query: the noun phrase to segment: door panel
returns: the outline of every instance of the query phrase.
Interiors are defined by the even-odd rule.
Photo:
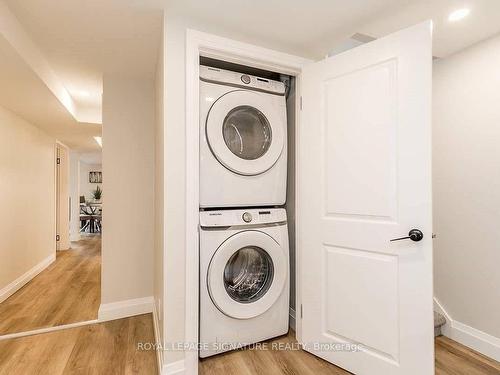
[[[59,145],[57,147],[57,157],[59,161],[56,172],[57,174],[57,188],[56,186],[57,195],[56,226],[57,234],[59,239],[56,244],[58,250],[65,250],[70,248],[70,218],[69,185],[69,153],[66,147]]]
[[[303,106],[299,140],[298,214],[300,218],[299,241],[301,256],[302,340],[307,350],[356,374],[379,375],[428,375],[434,373],[432,292],[431,129],[431,23],[426,22],[306,67],[302,76],[302,92]],[[420,229],[425,237],[417,243],[409,239],[393,242],[389,240],[407,235],[412,228]]]
[[[323,131],[325,135],[327,199],[326,203],[327,213],[331,215],[343,215],[353,217],[366,217],[374,219],[395,220],[397,206],[396,195],[396,156],[395,152],[397,129],[397,95],[396,80],[397,68],[396,61],[393,59],[389,61],[362,68],[357,71],[324,81],[325,117],[323,124]]]

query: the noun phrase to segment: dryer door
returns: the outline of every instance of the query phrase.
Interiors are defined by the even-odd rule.
[[[283,290],[288,277],[288,257],[278,243],[268,235],[260,231],[248,230],[234,235],[226,240],[217,250],[210,263],[207,276],[207,281],[209,293],[213,302],[222,313],[231,317],[239,319],[246,319],[255,317],[265,312],[276,302]]]
[[[284,145],[286,133],[286,119],[283,108],[276,105],[274,100],[269,100],[269,94],[242,90],[235,90],[224,95],[213,104],[207,116],[206,129],[207,140],[214,155],[221,164],[233,172],[244,175],[255,175],[265,172],[275,164],[281,155]]]

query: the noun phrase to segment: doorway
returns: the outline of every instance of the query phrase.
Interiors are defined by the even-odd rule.
[[[433,351],[432,348],[432,333],[431,329],[432,325],[432,288],[428,287],[433,283],[428,283],[428,281],[432,281],[432,274],[428,271],[432,269],[427,266],[432,263],[429,260],[433,259],[432,258],[432,254],[427,250],[432,249],[431,245],[429,248],[430,241],[429,243],[430,238],[426,238],[425,245],[426,246],[425,251],[419,252],[425,255],[425,262],[418,263],[420,262],[416,261],[420,258],[413,258],[413,265],[418,268],[418,267],[422,267],[421,271],[426,271],[421,274],[426,276],[424,277],[425,285],[425,295],[418,302],[418,304],[413,304],[413,306],[417,306],[419,311],[421,311],[422,315],[425,315],[425,319],[419,323],[423,324],[421,332],[422,332],[422,335],[418,337],[412,337],[412,340],[415,342],[422,339],[422,344],[425,340],[425,353],[421,357],[425,357],[425,361],[419,362],[429,371],[432,365],[433,368],[433,364],[431,360]],[[195,133],[195,128],[198,132],[198,123],[194,121],[198,116],[198,109],[196,104],[192,104],[193,98],[198,98],[198,92],[194,82],[198,75],[198,67],[193,61],[188,59],[187,72],[188,70],[188,77],[191,77],[191,80],[188,79],[188,83],[190,80],[192,85],[188,85],[187,95],[188,105],[187,114],[195,114],[192,119],[188,124],[188,135],[187,140],[188,144],[188,187],[192,182],[192,186],[198,186],[198,181],[196,180],[197,172],[198,172],[197,167],[198,150],[195,149],[199,142],[197,135]],[[192,38],[194,39],[198,39],[193,41],[193,45],[188,50],[188,55],[193,59],[198,56],[202,56],[205,54],[213,58],[215,55],[219,56],[229,62],[239,61],[237,62],[240,63],[244,60],[246,64],[255,67],[261,68],[267,64],[263,63],[262,60],[255,59],[253,54],[257,48],[250,46],[245,45],[239,46],[239,52],[229,51],[225,49],[221,53],[220,49],[223,47],[218,46],[218,48],[213,47],[217,42],[217,40],[211,40],[209,43],[204,40],[200,43],[200,39],[216,39],[218,38],[211,38],[211,36],[201,35],[203,36],[197,35],[195,36],[199,38]],[[375,367],[379,368],[378,372],[382,373],[384,368],[388,369],[388,367],[395,366],[394,368],[398,367],[397,365],[398,359],[386,361],[381,357],[383,357],[379,352],[387,348],[382,344],[382,349],[378,348],[380,347],[379,343],[375,342],[374,346],[365,350],[366,351],[361,351],[362,354],[351,355],[351,359],[348,360],[346,359],[350,356],[342,354],[340,357],[336,356],[330,357],[327,354],[329,353],[323,353],[321,354],[316,351],[312,349],[308,349],[308,351],[316,352],[316,354],[332,362],[337,362],[344,363],[344,367],[350,368],[350,366],[354,366],[354,368],[360,367],[353,362],[350,360],[354,357],[359,358],[363,357],[363,359],[359,361],[354,361],[357,363],[361,363],[362,366],[366,366],[368,363],[372,363]],[[297,244],[304,240],[300,238],[303,233],[300,228],[302,227],[300,220],[303,220],[304,217],[309,217],[307,212],[308,210],[307,204],[305,203],[302,189],[304,188],[303,181],[301,181],[305,172],[314,172],[317,168],[313,165],[305,166],[303,160],[306,156],[305,151],[301,147],[301,143],[304,143],[308,138],[306,134],[303,133],[307,131],[301,128],[301,124],[297,124],[297,128],[302,130],[299,132],[295,132],[295,136],[300,134],[300,137],[296,137],[295,140],[297,148],[301,150],[302,158],[297,159],[299,167],[295,168],[294,169],[296,173],[297,179],[298,182],[294,186],[299,188],[297,193],[299,197],[295,202],[295,209],[301,213],[298,220],[297,227],[298,239]],[[195,280],[197,281],[199,280],[195,277],[192,268],[191,270],[192,265],[197,265],[195,258],[195,250],[192,249],[196,249],[196,245],[193,241],[192,235],[195,227],[197,229],[197,216],[195,219],[194,212],[195,208],[197,214],[198,202],[198,193],[195,189],[194,194],[195,197],[194,202],[190,202],[189,203],[190,199],[188,199],[188,219],[187,217],[188,232],[187,230],[188,236],[187,240],[188,246],[187,269],[188,277],[187,281],[188,285],[187,286],[189,290],[198,290],[198,286],[191,283]],[[349,343],[349,344],[358,342],[360,341],[356,341],[356,338],[363,327],[364,332],[369,335],[369,331],[366,330],[366,324],[362,327],[358,327],[359,329],[355,330],[352,332],[343,330],[342,324],[336,328],[332,328],[332,332],[335,332],[336,329],[338,329],[335,334],[331,333],[328,337],[325,332],[314,330],[318,327],[312,327],[311,319],[313,319],[313,315],[310,314],[305,316],[310,318],[309,319],[307,328],[309,336],[307,337],[311,338],[311,334],[316,335],[313,338],[314,341],[319,340],[319,336],[325,334],[324,339],[329,342],[332,341],[332,342],[343,341]],[[302,337],[303,333],[302,331],[304,322],[302,314],[303,308],[304,295],[300,295],[304,292],[304,281],[298,276],[304,273],[300,268],[305,266],[311,268],[311,264],[304,263],[301,259],[301,255],[300,250],[305,251],[299,246],[298,250],[298,259],[299,259],[296,263],[296,274],[293,276],[296,276],[297,288],[297,306],[300,306],[300,322],[297,326],[297,339],[302,342]],[[190,329],[191,324],[198,324],[192,320],[195,314],[189,312],[187,318],[187,325],[186,329],[187,333],[187,341],[192,341],[189,339],[193,338],[192,342],[193,341],[198,341],[195,338],[197,334],[196,330],[191,327]],[[314,306],[314,301],[311,300],[312,294],[316,296],[319,292],[318,289],[314,289],[310,284],[306,285],[308,291],[306,296],[308,299],[306,308],[308,309],[312,308],[317,312],[319,311],[317,307],[318,306]],[[288,71],[289,75],[296,77],[296,81],[299,92],[304,92],[301,89],[301,84],[304,83],[300,80],[303,78],[300,74],[302,70],[302,66],[298,65],[296,72],[292,72]],[[382,297],[388,301],[390,300],[389,304],[393,307],[399,305],[399,298],[391,298],[395,295],[389,295],[390,290],[386,289],[383,289],[385,294]],[[283,68],[283,64],[282,61],[286,61],[286,57],[280,56],[281,59],[279,59],[280,63],[271,64],[267,65],[281,73],[286,72],[286,68]],[[387,47],[391,47],[385,50],[397,51],[394,53],[406,53],[409,51],[397,50],[392,50],[392,44],[394,41],[389,38],[383,41],[375,43],[376,46],[378,46],[384,43],[388,43]],[[374,256],[372,263],[367,266],[376,268],[383,264],[386,259],[384,257],[382,260],[382,254],[380,259]],[[364,257],[353,257],[349,258],[353,263],[349,266],[358,266],[362,268],[365,267],[361,264],[357,264],[363,261]],[[422,56],[425,58],[429,55],[429,61],[427,62],[426,59],[424,64],[425,68],[427,63],[431,63],[430,56],[430,43],[421,50],[425,52]],[[430,229],[429,226],[430,222],[426,221],[431,215],[423,215],[423,219],[421,224],[424,225],[424,230],[429,233]],[[415,28],[415,34],[417,34],[421,31],[426,33],[430,35],[429,31],[430,29],[429,25],[420,25],[421,29]],[[318,191],[316,195],[310,188],[309,191],[309,196],[311,200],[314,198],[318,197],[323,200],[324,194]],[[410,37],[413,31],[407,32],[403,32],[393,37],[393,39]],[[391,321],[386,320],[388,328],[391,324],[393,326],[395,322],[400,320],[405,321],[404,316],[397,315],[397,318]],[[398,287],[399,279],[391,279],[386,282],[392,285],[394,289],[402,286],[400,284]],[[392,232],[385,243],[385,241],[380,243],[382,248],[385,249],[381,252],[392,252],[386,249],[388,243],[391,238]],[[347,221],[344,219],[350,219],[345,217],[346,213],[352,212],[348,211],[344,212],[340,210],[338,215],[333,215],[342,219],[342,221]],[[426,204],[427,200],[423,199],[422,201],[423,203],[422,208],[426,210],[423,211],[430,213],[431,206]],[[193,366],[194,369],[197,364],[193,364],[194,358],[194,354],[191,358],[192,353],[188,353],[189,360],[188,361],[188,366]],[[302,106],[302,98],[297,97],[295,108],[297,112]],[[315,98],[308,98],[314,101],[309,101],[310,107],[308,108],[312,108],[313,104],[320,103],[324,103],[319,98],[316,102]],[[324,274],[321,272],[321,262],[318,262],[318,258],[316,258],[315,270],[320,270],[317,274]],[[309,144],[309,152],[313,152],[322,147],[322,145],[317,145],[317,149],[311,144]],[[422,80],[427,84],[431,81],[426,79],[431,77],[426,75],[428,71],[426,68],[422,71],[426,78]],[[411,247],[411,242],[409,247],[408,243],[407,245],[401,245],[408,247],[408,253],[410,253],[416,249],[415,246]],[[360,251],[367,251],[369,246],[366,244],[359,247]],[[324,139],[324,135],[318,134],[315,133],[314,139]],[[406,362],[405,365],[406,371],[414,367],[409,363],[411,362]],[[337,287],[338,283],[331,286],[338,292],[339,290],[343,293],[346,292],[341,290],[341,288]],[[422,175],[423,182],[426,182],[428,177],[425,171]],[[366,297],[366,294],[361,301],[368,303],[372,300]],[[403,294],[411,295],[412,291],[409,289],[405,289]],[[339,332],[348,332],[343,336],[343,340],[339,339]],[[345,60],[345,71],[348,71],[350,66],[348,62]],[[308,213],[312,215],[313,212],[324,212],[324,207],[320,211],[319,207],[316,211],[311,211]],[[394,269],[390,271],[393,275],[399,266],[395,263]],[[349,301],[343,299],[343,306],[349,306]],[[267,57],[271,54],[272,55],[271,51],[266,51],[262,53]],[[382,186],[375,183],[367,186],[372,186],[378,187],[382,190]],[[381,86],[377,84],[374,84],[374,93]],[[384,198],[387,198],[387,202],[394,198],[392,195],[390,196],[384,196]],[[429,90],[427,92],[425,89],[422,91],[423,99],[424,99]],[[335,264],[338,266],[341,262],[343,258],[341,259],[336,259]],[[196,301],[193,301],[193,310],[197,310],[197,306]],[[371,338],[365,337],[360,339],[365,341],[370,342]],[[321,181],[316,181],[316,179],[310,179],[309,184],[312,184],[314,180],[317,183],[321,183]],[[381,56],[372,56],[376,55],[377,51],[371,51],[375,53],[370,57],[375,57],[376,60]],[[323,66],[327,65],[326,61],[311,65],[321,65],[323,62]],[[203,46],[203,48],[200,48],[200,44],[203,44],[205,41],[206,45],[210,45],[210,47]],[[314,271],[310,269],[306,272],[310,276]],[[325,298],[329,298],[332,297],[330,293],[325,294]],[[384,103],[388,105],[387,106],[388,112],[390,112],[389,108],[391,105],[391,103]],[[385,121],[386,122],[382,121],[382,123],[391,123],[387,117]],[[425,147],[420,150],[425,154],[427,148]],[[298,120],[301,116],[303,121],[305,117],[301,114],[300,116],[296,116]],[[424,195],[430,193],[424,187]],[[380,269],[379,271],[377,268],[377,272],[381,272],[381,274],[388,275],[385,273]],[[417,353],[415,351],[412,358],[414,359],[417,357]],[[388,79],[388,86],[392,85],[391,81],[392,80]],[[188,306],[189,308],[191,303],[188,295]],[[402,308],[404,314],[410,313],[406,310]],[[345,199],[338,204],[349,202]],[[234,53],[239,55],[236,57],[230,54],[234,52]],[[381,166],[382,165],[393,165],[382,162]],[[314,230],[310,228],[307,230],[312,233]],[[378,60],[373,62],[376,66],[378,64]],[[369,219],[361,214],[364,218],[365,221]],[[366,48],[362,51],[369,51],[370,48],[366,49]],[[424,137],[429,134],[426,130]],[[336,212],[338,208],[333,208],[333,211]],[[405,61],[406,57],[404,57],[405,62],[409,62],[411,60],[406,60]],[[385,236],[380,236],[382,242],[382,237],[387,237],[385,232]],[[341,252],[341,255],[352,255],[350,254],[345,254]],[[321,321],[321,319],[316,319],[317,323]],[[342,322],[339,323],[345,322],[342,318],[339,318]],[[189,47],[189,33],[188,35],[188,47]],[[426,113],[430,111],[430,106],[429,108],[426,107],[424,108],[429,109]],[[402,45],[398,43],[394,43],[394,45]],[[429,330],[426,329],[428,322]],[[343,59],[348,61],[348,57]],[[342,71],[338,75],[342,76]],[[377,97],[384,97],[382,96],[374,95]],[[402,108],[398,107],[398,112]],[[369,172],[366,176],[371,176]],[[319,283],[318,283],[315,285],[324,285]],[[245,52],[241,53],[242,48]],[[346,149],[347,153],[351,150]],[[335,187],[339,188],[338,183]],[[356,211],[352,206],[353,212]],[[429,47],[427,52],[425,48]],[[245,55],[245,58],[242,58],[242,55]],[[334,77],[336,73],[334,71],[333,75]],[[326,210],[327,214],[329,211],[327,208]],[[375,262],[375,260],[380,261],[382,262]],[[192,276],[194,280],[191,280],[190,279]],[[427,156],[424,160],[428,160]],[[306,211],[305,215],[302,211]],[[358,212],[356,217],[360,215]],[[368,215],[370,219],[372,219],[370,215]],[[375,304],[372,308],[376,308]],[[398,336],[396,341],[400,339]],[[371,70],[368,74],[371,75]],[[374,78],[372,77],[364,77],[367,78]],[[343,106],[345,107],[342,108],[352,108]],[[191,177],[194,180],[190,181]],[[376,50],[377,47],[372,48]],[[337,235],[337,242],[339,239]],[[245,50],[246,47],[249,50]],[[360,51],[359,54],[363,54]],[[388,52],[387,55],[391,55]],[[316,113],[320,113],[317,110]],[[357,160],[356,158],[351,160]],[[318,228],[322,228],[319,225]],[[191,249],[194,252],[191,253]],[[356,292],[356,286],[354,286]],[[361,318],[358,315],[357,318]],[[388,319],[385,316],[384,319]],[[415,370],[416,368],[419,366],[415,366]],[[347,89],[348,84],[345,88]],[[427,121],[425,124],[428,125]],[[338,196],[341,197],[340,193]],[[363,203],[362,199],[360,202]],[[409,238],[414,239],[411,237],[407,237]],[[423,61],[422,59],[418,61]],[[194,152],[189,152],[190,150]],[[309,253],[308,257],[311,255]],[[408,328],[406,326],[405,330]],[[404,336],[403,339],[406,340]],[[357,371],[362,371],[358,369]],[[322,75],[324,72],[321,72]],[[379,204],[381,201],[378,201]],[[387,59],[391,60],[387,57]],[[426,103],[426,105],[430,103]],[[311,188],[311,186],[307,187]],[[372,239],[375,237],[371,237]],[[374,303],[376,304],[376,300]],[[353,54],[356,55],[356,53]],[[279,68],[276,67],[279,66]],[[328,214],[325,215],[328,216]],[[193,229],[193,231],[190,230]],[[191,238],[188,237],[191,236]],[[197,238],[194,239],[197,240]],[[193,263],[190,262],[193,261]],[[389,355],[392,356],[392,354]]]

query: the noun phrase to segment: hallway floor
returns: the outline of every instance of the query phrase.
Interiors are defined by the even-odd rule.
[[[346,375],[352,374],[335,366],[307,352],[300,350],[239,350],[200,360],[199,375],[213,375],[226,374],[249,375]],[[500,363],[485,357],[445,337],[437,337],[435,342],[436,360],[436,375],[500,375]],[[288,344],[293,347],[296,342],[293,330],[290,334],[268,341],[272,349],[272,343]]]
[[[71,250],[57,252],[57,258],[53,263],[17,292],[0,304],[0,335],[27,331],[66,324],[96,319],[100,302],[101,258],[101,236],[88,236],[77,242],[73,242]]]
[[[146,314],[129,318],[111,321],[99,324],[94,324],[42,334],[0,341],[0,375],[72,375],[76,374],[109,375],[127,375],[131,374],[150,375],[157,375],[156,354],[154,350],[140,350],[140,343],[154,343],[153,323],[151,314]]]

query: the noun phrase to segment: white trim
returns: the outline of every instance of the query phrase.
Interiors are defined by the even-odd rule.
[[[443,335],[482,354],[495,360],[500,362],[500,338],[495,337],[484,332],[452,319],[438,299],[434,297],[434,307],[436,311],[444,315],[447,321],[447,322],[442,328]]]
[[[110,303],[100,305],[98,313],[98,318],[99,322],[104,322],[106,321],[120,319],[153,312],[154,300],[152,296],[148,297],[126,300]]]
[[[445,336],[449,337],[450,333],[452,319],[451,318],[443,306],[440,302],[435,296],[433,300],[434,306],[434,310],[444,316],[446,320],[446,323],[442,326],[441,327],[441,333]]]
[[[153,297],[145,297],[141,298],[128,300],[105,304],[101,304],[98,314],[98,319],[72,323],[58,326],[42,328],[28,331],[4,335],[0,335],[0,340],[10,339],[40,334],[67,329],[75,328],[87,325],[104,323],[104,322],[112,320],[128,318],[138,315],[153,313],[153,319],[155,339],[158,344],[159,330],[158,332],[159,326],[157,322],[157,316],[154,307],[154,301]]]
[[[185,235],[186,243],[186,285],[185,290],[190,292],[186,293],[185,312],[185,342],[198,342],[198,308],[199,286],[198,251],[199,189],[199,69],[199,55],[296,76],[300,74],[303,66],[311,62],[310,60],[245,43],[193,30],[187,28],[186,35],[186,114],[186,231]],[[185,374],[194,375],[198,373],[198,353],[194,351],[187,351],[185,358]],[[300,86],[297,84],[296,107],[298,111],[300,96]],[[296,130],[300,125],[300,117],[296,118]],[[297,286],[300,281],[297,271]]]
[[[500,361],[500,338],[495,337],[474,328],[466,325],[457,321],[452,321],[450,331],[449,338],[458,342],[488,357],[495,359],[496,361]]]
[[[153,300],[153,317],[154,335],[156,347],[156,352],[158,371],[159,375],[162,375],[163,371],[163,363],[164,359],[163,354],[163,344],[161,340],[161,336],[160,329],[159,320],[156,302],[157,301]]]
[[[186,373],[185,362],[184,360],[181,360],[168,364],[163,365],[161,375],[182,375]]]
[[[296,311],[292,308],[290,306],[289,311],[289,327],[293,330],[295,331],[296,329]]]
[[[56,254],[54,249],[52,254],[47,257],[33,267],[22,275],[0,290],[0,303],[4,301],[11,296],[39,274],[51,264],[56,260]]]
[[[11,339],[28,336],[42,334],[61,330],[75,328],[87,325],[96,324],[100,323],[99,320],[88,320],[90,321],[85,321],[67,324],[58,326],[50,327],[43,328],[34,330],[15,333],[4,335],[0,335],[0,341],[4,340]]]

